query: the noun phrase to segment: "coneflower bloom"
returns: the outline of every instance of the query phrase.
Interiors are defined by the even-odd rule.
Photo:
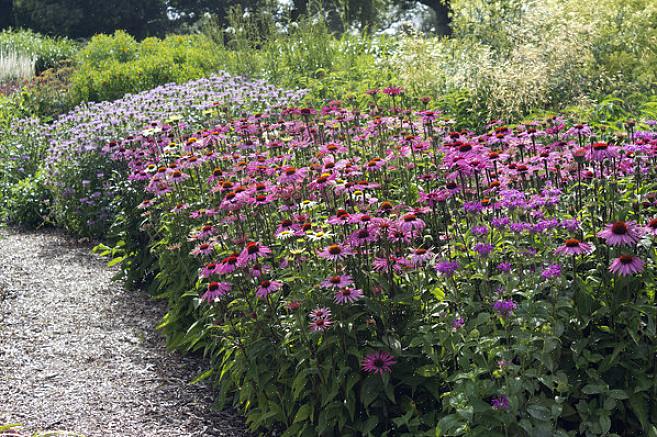
[[[208,284],[206,292],[201,296],[201,300],[208,302],[213,302],[229,293],[231,289],[231,284],[226,282],[212,282]]]
[[[329,316],[325,318],[320,318],[312,319],[309,325],[309,328],[311,332],[321,332],[327,330],[333,323]]]
[[[635,274],[640,273],[644,270],[645,263],[639,258],[635,256],[631,255],[622,255],[612,261],[609,267],[609,271],[617,275],[623,276],[627,276]]]
[[[217,273],[217,269],[218,265],[216,263],[212,262],[207,264],[201,269],[201,273],[200,274],[201,278],[207,278]]]
[[[350,275],[335,275],[327,278],[321,282],[321,287],[326,288],[331,288],[338,289],[351,286],[353,285],[353,280]]]
[[[587,254],[591,253],[593,249],[590,244],[584,243],[579,240],[574,238],[569,239],[565,240],[564,244],[555,249],[554,253],[558,255],[578,255]]]
[[[225,275],[231,273],[236,270],[238,258],[238,254],[234,253],[234,254],[228,256],[223,259],[217,266],[215,270],[217,274]]]
[[[337,244],[331,244],[320,251],[316,254],[321,258],[328,259],[333,261],[337,261],[345,258],[353,253],[350,249],[344,246]]]
[[[330,318],[331,316],[331,311],[329,308],[323,307],[317,307],[309,313],[309,317],[313,320],[323,318],[323,319]]]
[[[202,243],[191,251],[190,253],[195,256],[206,255],[211,255],[214,250],[214,244],[210,243]]]
[[[382,375],[385,373],[391,373],[393,364],[396,364],[396,359],[392,355],[385,351],[379,351],[367,355],[362,359],[361,366],[362,370],[369,373]]]
[[[651,235],[657,235],[657,218],[653,218],[647,223],[645,227],[646,233],[650,234]]]
[[[262,299],[266,298],[269,294],[273,293],[279,290],[283,285],[282,281],[272,280],[264,280],[260,282],[260,283],[256,291],[256,298]]]
[[[350,287],[346,287],[340,289],[336,291],[334,299],[336,303],[341,304],[353,303],[354,302],[361,299],[364,295],[362,290]]]
[[[608,224],[604,230],[598,232],[597,236],[605,240],[605,243],[611,246],[619,246],[626,245],[631,246],[636,244],[642,236],[642,232],[641,228],[635,225],[635,222],[629,221],[630,222],[618,221],[611,224]]]
[[[423,248],[416,248],[411,250],[410,260],[412,265],[416,267],[420,266],[424,264],[434,256],[433,252],[427,249]]]
[[[424,229],[426,225],[424,221],[419,218],[413,213],[408,213],[403,215],[398,222],[399,227],[405,232],[420,231]]]
[[[242,267],[246,266],[250,262],[252,262],[261,257],[266,257],[270,255],[271,251],[268,247],[263,245],[258,242],[249,242],[240,254],[237,260],[237,266]]]

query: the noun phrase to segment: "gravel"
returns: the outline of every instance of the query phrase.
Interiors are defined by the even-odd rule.
[[[81,245],[57,231],[24,231],[0,228],[0,424],[20,423],[24,432],[59,430],[94,436],[182,437],[187,436],[247,436],[242,420],[235,412],[214,410],[212,392],[208,384],[189,385],[190,381],[204,370],[204,362],[198,358],[182,356],[166,350],[164,339],[156,333],[155,327],[163,315],[164,307],[142,292],[127,292],[110,279],[116,271],[105,266],[105,261],[91,254],[88,245]]]

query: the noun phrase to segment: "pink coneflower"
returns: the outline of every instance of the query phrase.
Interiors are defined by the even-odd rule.
[[[350,275],[335,275],[327,278],[321,282],[321,287],[326,288],[332,288],[337,289],[352,286],[353,284],[353,280]]]
[[[420,266],[424,264],[434,256],[433,252],[427,249],[423,248],[416,248],[411,250],[410,261],[413,266],[416,267]]]
[[[323,307],[317,307],[309,313],[309,317],[313,320],[318,319],[323,319],[330,318],[331,316],[331,311],[329,308]]]
[[[645,229],[646,233],[653,235],[657,235],[657,218],[653,218],[646,224]]]
[[[195,256],[206,255],[211,255],[214,250],[214,244],[210,243],[202,243],[191,251],[190,253]]]
[[[331,319],[327,318],[319,318],[312,320],[309,325],[309,328],[311,332],[321,332],[327,330],[332,324],[333,323]]]
[[[264,299],[270,294],[275,292],[280,289],[283,285],[282,281],[272,280],[264,280],[260,282],[260,283],[256,291],[256,297],[260,299]]]
[[[604,142],[597,142],[592,144],[588,153],[589,159],[596,161],[602,161],[606,159],[617,158],[618,156],[617,149],[615,146],[608,144]]]
[[[643,271],[645,263],[639,258],[635,256],[631,255],[622,255],[612,261],[609,267],[609,271],[617,275],[626,276],[635,274],[640,273]]]
[[[642,236],[642,230],[632,222],[617,221],[611,224],[608,224],[604,230],[598,232],[597,236],[605,240],[606,244],[613,246],[629,245],[630,246],[634,245],[639,241]]]
[[[411,230],[419,231],[423,230],[426,225],[424,221],[419,218],[413,213],[408,213],[403,215],[398,222],[398,224],[403,231],[408,232],[413,231]]]
[[[363,371],[370,373],[382,375],[385,373],[391,373],[393,364],[396,364],[396,360],[394,356],[385,351],[379,351],[370,354],[364,357],[361,363],[361,367]]]
[[[341,304],[352,303],[356,301],[361,299],[364,295],[362,290],[350,287],[346,287],[336,291],[334,299],[336,303]]]
[[[575,255],[588,254],[592,252],[592,246],[577,239],[576,238],[566,239],[563,245],[555,249],[554,253],[558,255]]]
[[[238,259],[238,254],[235,253],[226,257],[218,264],[216,269],[216,273],[224,275],[231,273],[235,271]]]
[[[212,262],[207,264],[201,269],[200,277],[202,278],[207,278],[217,273],[217,269],[218,265],[215,263]]]
[[[202,295],[201,300],[208,302],[213,302],[229,293],[231,289],[231,284],[226,282],[212,282],[208,284],[206,292]]]
[[[321,258],[328,259],[333,261],[337,261],[345,258],[354,253],[346,247],[342,246],[338,244],[331,244],[320,251],[317,255]]]
[[[269,256],[272,252],[268,247],[263,245],[258,242],[249,242],[240,254],[237,260],[237,266],[242,267],[246,266],[250,262],[252,262],[261,257],[265,257]]]
[[[349,240],[352,246],[362,246],[376,242],[378,239],[378,232],[376,228],[372,227],[364,227],[354,232],[350,235]]]

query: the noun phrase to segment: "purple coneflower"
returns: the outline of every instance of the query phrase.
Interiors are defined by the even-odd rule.
[[[263,245],[258,242],[249,242],[240,254],[237,260],[237,266],[242,267],[246,266],[249,262],[253,262],[260,257],[265,257],[271,254],[271,250],[266,246]]]
[[[311,320],[311,321],[309,325],[309,329],[313,332],[321,332],[326,330],[333,324],[332,320],[328,317],[325,318],[318,318]]]
[[[320,251],[317,255],[321,258],[328,259],[333,261],[337,261],[346,258],[346,256],[352,255],[354,253],[346,247],[342,246],[338,244],[331,244]]]
[[[231,289],[231,284],[226,282],[212,282],[208,284],[206,292],[202,295],[201,300],[208,302],[213,302],[229,293]]]
[[[354,302],[361,299],[363,296],[363,292],[362,290],[350,287],[346,287],[340,289],[336,291],[334,299],[336,303],[341,304],[353,303]]]
[[[606,244],[613,246],[617,246],[626,245],[631,246],[636,244],[642,236],[641,229],[632,222],[617,221],[611,224],[608,224],[604,230],[598,232],[597,236],[605,240]]]
[[[260,283],[256,291],[256,297],[260,299],[264,299],[270,294],[275,292],[281,288],[283,284],[281,281],[273,280],[264,280],[260,282]]]
[[[350,275],[335,275],[327,278],[321,282],[321,287],[326,288],[331,288],[338,289],[346,287],[353,285],[353,280]]]
[[[640,273],[643,271],[645,263],[639,258],[635,256],[631,255],[622,255],[612,261],[609,267],[609,271],[617,275],[626,276],[635,274]]]
[[[566,239],[563,245],[555,249],[554,253],[558,255],[576,255],[587,254],[591,253],[593,249],[591,245],[584,243],[577,239],[576,238]]]
[[[361,367],[363,371],[370,373],[382,375],[385,373],[390,373],[392,370],[392,365],[396,364],[396,359],[392,355],[385,351],[379,351],[370,354],[364,357],[361,364]]]

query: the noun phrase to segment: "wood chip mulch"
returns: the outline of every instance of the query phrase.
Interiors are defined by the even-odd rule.
[[[88,246],[78,244],[56,231],[23,231],[11,229],[0,229],[0,424],[21,423],[20,432],[58,430],[92,436],[183,437],[247,436],[242,419],[234,412],[221,412],[213,408],[212,390],[205,384],[189,385],[190,381],[204,370],[205,363],[200,359],[169,352],[155,328],[164,312],[163,305],[152,301],[144,292],[128,292],[110,280],[115,272],[105,266],[106,261],[91,254]]]

